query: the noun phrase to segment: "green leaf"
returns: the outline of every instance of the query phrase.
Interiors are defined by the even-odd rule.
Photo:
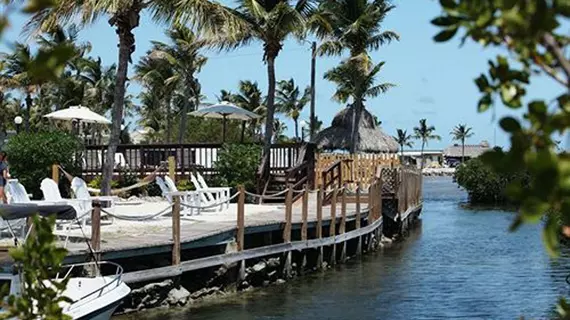
[[[438,26],[447,27],[457,24],[460,20],[460,19],[455,17],[449,16],[440,16],[431,20],[431,24]]]
[[[448,9],[453,9],[457,8],[458,5],[457,4],[454,0],[440,0],[440,3],[443,8]]]
[[[21,10],[25,13],[32,14],[40,11],[46,9],[55,5],[55,0],[29,0],[23,10]]]
[[[487,79],[487,77],[483,74],[482,74],[477,78],[476,77],[475,82],[480,92],[486,92],[490,85]]]
[[[504,131],[511,133],[522,130],[521,129],[521,127],[519,123],[515,118],[511,117],[506,117],[502,119],[501,119],[499,124]]]
[[[479,100],[478,107],[478,112],[483,112],[487,111],[490,107],[492,103],[491,95],[490,94],[486,94]]]
[[[506,84],[501,86],[500,90],[502,101],[508,106],[513,108],[517,108],[522,106],[522,105],[519,99],[516,99],[517,95],[518,95],[518,91],[516,86],[512,84]]]
[[[560,232],[560,228],[557,221],[553,218],[551,214],[547,214],[547,221],[545,226],[543,230],[543,240],[548,253],[554,257],[558,256],[559,238],[558,239]]]
[[[449,40],[457,33],[458,29],[457,27],[454,27],[443,30],[434,37],[434,41],[439,42],[445,42]]]

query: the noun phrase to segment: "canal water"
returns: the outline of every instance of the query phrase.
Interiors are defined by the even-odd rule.
[[[297,279],[289,283],[234,296],[221,302],[180,310],[158,310],[126,317],[126,319],[148,320],[201,319],[394,319],[518,319],[521,315],[528,319],[546,319],[552,317],[558,297],[569,294],[570,287],[564,280],[570,272],[570,252],[563,252],[562,257],[554,261],[548,257],[541,242],[540,225],[523,226],[517,233],[509,233],[507,229],[513,218],[513,213],[499,210],[470,209],[465,206],[466,195],[453,184],[450,178],[424,178],[424,206],[421,223],[404,242],[363,258],[362,262],[351,262],[334,270]]]

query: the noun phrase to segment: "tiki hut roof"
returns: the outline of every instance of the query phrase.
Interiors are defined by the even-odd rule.
[[[491,149],[487,141],[483,141],[479,144],[475,145],[471,145],[465,144],[465,157],[474,158],[479,156],[486,151]],[[457,158],[462,157],[462,145],[458,144],[453,145],[448,147],[444,149],[443,153],[445,157],[453,157]]]
[[[399,146],[394,138],[386,134],[380,129],[376,125],[374,118],[365,108],[364,110],[357,129],[358,141],[356,149],[359,152],[382,153],[393,153],[398,152]],[[337,114],[334,118],[331,126],[323,130],[317,134],[314,140],[318,147],[329,150],[350,150],[352,125],[354,109],[353,107],[346,107]]]

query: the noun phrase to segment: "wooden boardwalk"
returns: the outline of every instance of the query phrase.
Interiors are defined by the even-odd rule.
[[[119,220],[110,225],[103,224],[101,228],[101,246],[100,251],[104,259],[113,259],[171,251],[173,241],[172,234],[172,219],[169,215],[158,219],[147,221],[128,222]],[[213,211],[208,211],[198,215],[181,219],[180,230],[181,249],[195,248],[222,244],[232,242],[236,236],[237,222],[237,204],[230,204],[229,208],[221,212]],[[282,230],[286,221],[285,205],[258,205],[246,204],[245,209],[245,234],[272,231]],[[87,243],[78,240],[85,235],[90,238],[90,226],[83,230],[75,229],[72,234],[77,238],[67,245],[70,256],[85,256],[88,252]],[[308,202],[308,213],[307,220],[310,225],[314,225],[317,220],[317,198],[316,193],[309,193]],[[293,229],[299,229],[302,222],[302,201],[298,200],[292,207],[292,219]],[[356,213],[356,203],[346,203],[346,221],[354,220]],[[322,210],[323,218],[322,222],[323,226],[330,225],[331,217],[331,205],[325,205]],[[138,205],[141,215],[149,210],[149,204]],[[340,200],[336,205],[336,216],[338,221],[341,215],[341,205]],[[364,218],[368,208],[367,204],[361,203],[361,213]],[[154,210],[166,207],[167,202],[152,205]],[[130,208],[131,212],[137,208]]]

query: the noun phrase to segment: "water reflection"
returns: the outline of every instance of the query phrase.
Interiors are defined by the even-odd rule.
[[[546,255],[541,242],[539,225],[523,226],[517,233],[508,233],[507,229],[513,218],[513,213],[498,210],[464,209],[460,204],[466,200],[466,195],[453,184],[449,178],[425,178],[423,224],[411,233],[407,241],[364,258],[362,262],[349,263],[329,272],[309,276],[282,286],[276,286],[233,297],[225,302],[184,310],[155,311],[125,318],[141,320],[194,319],[442,319],[514,319],[522,315],[531,318],[548,318],[559,296],[568,294],[568,286],[564,279],[570,271],[570,251],[566,249],[558,260],[552,260]]]

